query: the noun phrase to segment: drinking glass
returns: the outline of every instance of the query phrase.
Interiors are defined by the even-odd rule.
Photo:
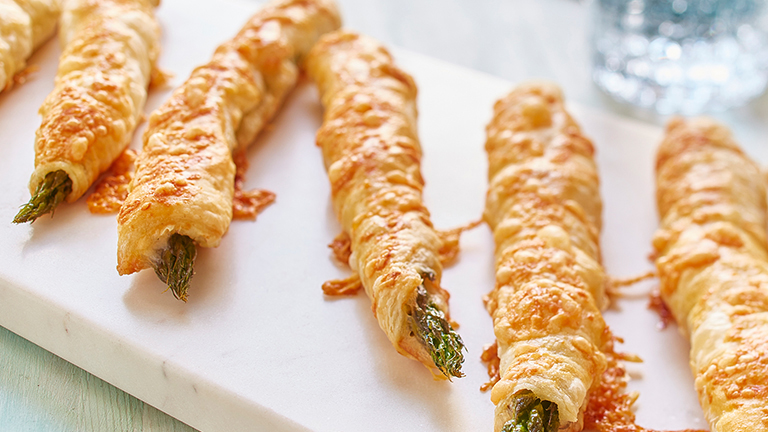
[[[720,111],[743,104],[762,93],[768,81],[768,15],[766,11],[766,0],[594,0],[592,41],[594,61],[593,80],[606,92],[615,98],[638,106],[652,108],[663,114],[674,113],[691,114]]]

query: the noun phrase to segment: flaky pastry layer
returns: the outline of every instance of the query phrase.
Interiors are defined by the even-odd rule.
[[[167,102],[151,114],[130,192],[118,216],[118,271],[122,274],[129,274],[151,266],[171,235],[176,233],[191,237],[199,247],[216,247],[226,232],[232,219],[235,172],[233,153],[249,145],[274,115],[288,93],[295,85],[299,73],[298,64],[321,35],[340,26],[339,14],[333,0],[277,0],[268,4],[251,18],[234,38],[219,46],[210,62],[195,69],[188,80],[176,90]]]
[[[59,0],[0,0],[0,92],[12,86],[14,75],[21,71],[25,68],[27,59],[37,47],[50,38],[54,32],[59,15]]]
[[[672,312],[682,331],[690,336],[691,344],[690,360],[700,401],[713,432],[768,431],[768,264],[766,188],[759,167],[742,152],[727,128],[709,119],[702,118],[688,121],[678,118],[670,121],[657,155],[657,201],[662,224],[654,238],[662,298]]]
[[[500,380],[494,385],[491,396],[496,408],[495,431],[499,431],[513,417],[509,405],[514,395],[523,390],[530,390],[540,399],[553,402],[558,406],[561,428],[579,430],[588,393],[607,366],[601,349],[607,342],[608,333],[600,311],[607,303],[605,292],[606,277],[600,262],[599,236],[602,206],[592,144],[564,108],[561,91],[552,84],[530,83],[519,86],[495,104],[493,118],[487,127],[486,149],[489,157],[489,186],[484,217],[493,232],[496,245],[496,288],[488,295],[487,308],[493,319],[498,348]]]
[[[349,31],[338,31],[323,37],[307,58],[307,72],[317,84],[326,111],[323,124],[317,135],[317,144],[321,149],[331,186],[333,206],[341,224],[350,241],[349,265],[358,275],[372,303],[372,309],[381,327],[398,352],[423,363],[438,378],[443,377],[424,347],[412,334],[407,307],[415,303],[416,291],[423,284],[439,308],[448,315],[448,293],[440,287],[442,268],[439,251],[443,243],[431,223],[429,213],[422,200],[423,181],[420,169],[421,150],[417,133],[416,85],[410,76],[395,66],[392,58],[385,48],[375,40]]]
[[[59,38],[63,47],[53,91],[49,94],[40,109],[42,124],[36,133],[35,148],[35,168],[28,187],[33,194],[48,173],[60,170],[64,170],[72,181],[72,190],[66,201],[73,202],[83,195],[100,174],[105,171],[127,146],[140,119],[146,98],[151,72],[158,57],[160,32],[151,0],[63,0]]]

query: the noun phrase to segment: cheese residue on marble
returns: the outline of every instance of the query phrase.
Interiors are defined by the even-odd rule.
[[[237,152],[233,158],[236,165],[236,174],[234,186],[233,207],[233,219],[244,220],[242,219],[253,220],[267,207],[275,201],[276,195],[272,192],[265,190],[258,189],[248,190],[244,190],[244,177],[248,167],[248,163],[245,152]]]

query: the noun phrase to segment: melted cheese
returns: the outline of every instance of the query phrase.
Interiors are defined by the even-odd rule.
[[[274,115],[296,82],[299,72],[297,62],[302,59],[321,34],[339,27],[340,19],[335,4],[330,0],[277,0],[268,4],[251,18],[234,38],[218,46],[210,62],[195,69],[187,81],[175,91],[167,102],[151,114],[130,193],[118,216],[118,270],[120,274],[129,274],[151,266],[171,235],[175,233],[191,237],[199,247],[216,247],[232,221],[236,170],[232,155],[248,146]]]
[[[234,185],[233,206],[233,219],[244,220],[256,220],[256,217],[267,207],[275,201],[276,195],[272,192],[265,190],[258,189],[248,190],[244,189],[244,177],[248,167],[248,161],[246,157],[245,151],[238,151],[234,156],[234,160],[236,167],[236,172]]]
[[[99,214],[117,213],[121,207],[128,194],[128,186],[133,177],[133,165],[136,158],[136,153],[127,148],[113,164],[108,173],[96,185],[93,192],[88,196],[87,201],[90,213]]]
[[[439,380],[444,378],[424,347],[412,333],[407,308],[414,301],[418,286],[425,284],[437,306],[448,315],[448,293],[441,288],[441,248],[449,259],[458,240],[444,240],[434,229],[422,200],[423,181],[420,169],[421,150],[416,131],[416,87],[411,77],[396,67],[385,48],[370,38],[346,31],[340,31],[325,36],[308,55],[307,66],[310,77],[317,83],[326,112],[323,124],[317,135],[317,143],[321,148],[331,186],[334,209],[349,240],[350,254],[335,252],[340,260],[346,259],[358,277],[327,283],[322,287],[327,294],[348,294],[362,285],[371,300],[374,314],[389,340],[400,353],[423,363]]]
[[[65,46],[60,60],[53,92],[49,94],[40,109],[42,123],[36,134],[35,147],[35,169],[30,180],[29,187],[32,194],[48,173],[63,169],[72,181],[72,190],[66,200],[70,202],[77,200],[126,148],[141,117],[152,69],[159,55],[159,29],[152,6],[148,0],[107,0],[96,2],[89,0],[63,0],[59,41]]]
[[[599,309],[608,303],[605,291],[607,279],[600,264],[599,235],[601,220],[601,201],[592,145],[565,110],[559,88],[548,84],[527,84],[517,88],[496,103],[493,118],[488,126],[486,147],[489,157],[489,186],[484,217],[493,231],[496,244],[496,287],[487,298],[486,306],[493,319],[499,358],[499,379],[492,389],[491,398],[496,406],[495,430],[499,431],[511,417],[510,400],[520,390],[530,390],[539,398],[555,403],[558,407],[562,428],[579,429],[588,393],[606,368],[606,360],[601,348],[608,342],[606,328]]]
[[[759,167],[742,153],[726,128],[708,119],[685,121],[680,118],[671,120],[657,157],[657,198],[662,224],[654,239],[662,296],[682,330],[691,337],[691,364],[700,401],[714,432],[768,431],[768,245],[766,241],[767,206],[765,185]]]

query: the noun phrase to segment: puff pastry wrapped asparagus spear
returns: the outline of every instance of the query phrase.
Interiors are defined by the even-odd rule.
[[[727,128],[708,119],[684,120],[678,118],[671,120],[657,155],[657,202],[662,224],[653,241],[657,256],[656,262],[661,282],[661,294],[683,332],[689,335],[691,342],[690,360],[700,401],[713,432],[737,432],[768,431],[768,246],[766,242],[766,191],[759,167],[742,153]]]
[[[487,128],[486,148],[489,159],[489,186],[484,217],[493,232],[496,245],[496,287],[487,298],[487,308],[493,319],[498,348],[500,380],[493,387],[491,396],[496,408],[495,431],[508,432],[533,428],[541,431],[580,430],[588,394],[606,368],[606,359],[602,349],[611,339],[600,312],[607,302],[605,291],[606,277],[600,263],[599,236],[601,224],[601,203],[598,177],[593,156],[593,146],[564,108],[560,90],[555,85],[533,83],[519,86],[495,105],[494,116]]]
[[[323,124],[317,135],[317,144],[321,147],[332,190],[333,207],[349,240],[351,253],[347,261],[356,274],[348,283],[363,286],[372,302],[372,309],[381,327],[398,352],[423,363],[438,378],[462,376],[463,344],[448,322],[448,293],[440,287],[442,268],[439,255],[444,243],[433,227],[427,210],[422,201],[423,181],[420,170],[421,151],[416,128],[416,87],[411,77],[395,66],[389,53],[375,40],[349,32],[339,31],[323,37],[307,58],[307,69],[310,77],[317,83],[326,112]]]
[[[235,37],[218,47],[209,63],[194,70],[189,79],[175,91],[169,100],[151,115],[129,194],[118,215],[118,272],[128,274],[147,268],[154,268],[159,277],[166,282],[178,298],[185,300],[197,246],[216,247],[228,229],[232,216],[235,173],[233,154],[246,148],[274,115],[288,93],[295,85],[299,73],[298,64],[321,35],[340,26],[339,14],[333,0],[277,0],[268,4],[251,18]]]
[[[14,76],[24,69],[27,59],[40,45],[51,37],[55,30],[59,15],[59,0],[0,0],[0,54],[0,92],[11,87],[14,81]]]
[[[64,200],[71,202],[82,196],[101,173],[106,170],[128,145],[142,113],[153,68],[159,53],[159,27],[155,19],[153,6],[157,3],[149,0],[63,0],[59,36],[64,48],[60,60],[54,88],[41,107],[42,123],[36,133],[35,146],[35,169],[31,177],[29,186],[32,197],[15,218],[14,223],[33,221],[38,217],[51,211]]]

